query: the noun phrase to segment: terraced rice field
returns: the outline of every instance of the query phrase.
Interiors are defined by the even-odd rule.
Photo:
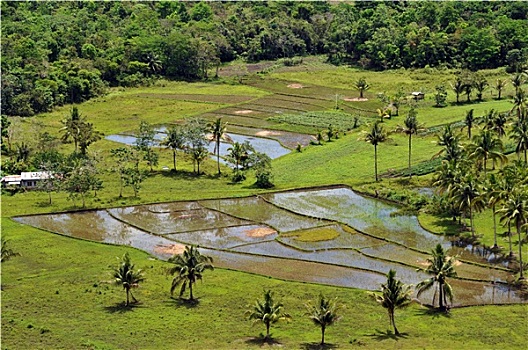
[[[61,234],[96,241],[133,246],[164,259],[181,252],[186,244],[198,244],[205,253],[213,257],[217,266],[262,274],[274,277],[375,290],[382,283],[388,270],[393,268],[404,282],[414,284],[428,277],[424,272],[417,272],[417,268],[423,268],[433,246],[440,242],[452,256],[460,253],[460,248],[453,248],[450,241],[423,230],[414,216],[392,216],[398,208],[383,202],[363,197],[344,186],[326,189],[300,190],[241,198],[167,203],[93,211],[18,217],[16,221]],[[507,283],[512,278],[508,267],[499,263],[494,264],[474,255],[472,259],[457,259],[458,278],[453,280],[457,292],[454,305],[468,305],[488,303],[522,303],[521,297],[509,289]],[[422,296],[422,301],[429,302],[433,295]]]

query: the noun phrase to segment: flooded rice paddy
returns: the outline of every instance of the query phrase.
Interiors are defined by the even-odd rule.
[[[425,231],[414,216],[393,216],[398,207],[359,195],[347,187],[291,191],[244,198],[178,202],[69,213],[27,216],[15,218],[19,222],[64,235],[101,242],[132,246],[146,251],[161,259],[180,253],[185,245],[194,244],[201,246],[202,253],[213,257],[217,266],[287,279],[375,290],[384,282],[386,273],[391,269],[397,270],[397,277],[409,284],[415,284],[428,277],[417,269],[425,267],[430,250],[439,242],[453,255],[459,253],[461,248],[452,248],[451,241]],[[455,291],[454,305],[463,305],[522,302],[522,297],[506,285],[512,274],[500,265],[492,265],[476,254],[467,260],[468,250],[457,256],[457,271],[460,278],[451,280]],[[421,300],[429,303],[433,296],[425,294]]]

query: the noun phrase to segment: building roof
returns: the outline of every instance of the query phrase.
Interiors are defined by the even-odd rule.
[[[27,180],[39,180],[48,178],[50,175],[50,173],[48,172],[22,172],[20,176],[22,181]]]

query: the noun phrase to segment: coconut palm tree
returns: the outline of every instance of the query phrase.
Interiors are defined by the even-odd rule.
[[[489,85],[489,84],[485,78],[485,77],[482,76],[481,75],[477,76],[475,81],[474,81],[473,85],[477,91],[477,99],[478,101],[482,101],[482,97],[483,93]]]
[[[462,129],[465,127],[467,127],[468,131],[468,139],[471,140],[471,131],[473,126],[475,122],[474,113],[474,109],[472,109],[468,111],[467,110],[466,115],[464,121],[464,126]]]
[[[456,102],[458,105],[459,101],[459,97],[464,91],[466,83],[465,82],[460,76],[457,76],[455,79],[454,83],[450,83],[452,90],[455,92],[456,96]]]
[[[526,74],[520,72],[511,76],[511,82],[515,90],[516,95],[519,91],[521,87],[526,81]]]
[[[369,84],[367,83],[365,78],[363,77],[361,78],[359,78],[354,85],[357,90],[359,90],[360,94],[360,98],[363,98],[363,93],[370,88]]]
[[[273,294],[270,290],[266,290],[264,294],[264,300],[257,300],[250,310],[249,308],[246,312],[250,320],[254,320],[254,324],[255,323],[263,322],[266,327],[266,333],[265,340],[270,338],[270,325],[276,323],[282,320],[287,320],[291,319],[291,316],[283,312],[283,303],[275,302],[273,298]]]
[[[422,125],[418,123],[416,116],[417,114],[414,108],[412,107],[404,121],[404,125],[396,127],[396,132],[404,133],[404,134],[408,135],[408,169],[409,177],[412,177],[411,170],[411,159],[412,139],[412,135],[417,133],[423,129]]]
[[[426,259],[429,264],[426,269],[419,269],[432,275],[431,277],[421,282],[416,285],[417,293],[418,298],[424,292],[434,287],[436,287],[433,298],[433,306],[434,308],[437,291],[439,292],[439,309],[446,312],[447,302],[447,297],[452,303],[453,295],[453,291],[451,285],[448,283],[447,278],[456,277],[457,274],[454,268],[454,258],[446,256],[441,244],[438,244],[432,251],[432,259]]]
[[[513,140],[516,144],[516,148],[515,150],[519,158],[521,152],[525,153],[524,154],[524,161],[525,165],[528,164],[528,159],[527,155],[528,147],[528,116],[526,116],[526,112],[524,112],[524,117],[520,118],[514,122],[509,138]]]
[[[80,138],[81,130],[81,126],[84,122],[84,118],[82,118],[79,112],[77,107],[74,106],[71,111],[69,116],[65,119],[61,121],[63,127],[58,131],[63,132],[61,139],[62,143],[67,143],[73,140],[75,148],[76,153],[78,149],[78,143]]]
[[[528,192],[521,186],[520,188],[516,187],[510,194],[505,202],[503,207],[499,211],[501,214],[500,222],[504,221],[515,224],[518,236],[519,253],[520,275],[519,279],[524,279],[523,273],[522,246],[523,241],[521,237],[521,227],[528,222]]]
[[[322,336],[321,341],[321,346],[324,346],[325,342],[325,334],[326,328],[332,325],[341,319],[338,313],[341,307],[342,306],[338,305],[335,299],[333,300],[327,299],[321,294],[316,304],[309,303],[305,305],[308,311],[308,316],[312,321],[315,325],[320,327]]]
[[[499,150],[503,149],[502,141],[498,138],[494,137],[491,131],[487,130],[483,130],[480,134],[475,136],[472,143],[468,145],[468,153],[469,159],[474,159],[483,166],[484,173],[486,176],[487,166],[487,159],[499,160],[502,164],[507,162],[507,157],[502,154]]]
[[[444,153],[443,159],[447,161],[452,161],[456,163],[461,159],[464,152],[463,148],[460,144],[460,136],[454,133],[450,126],[451,125],[446,125],[443,130],[442,134],[438,135],[437,145],[445,147],[432,157],[435,158]]]
[[[184,130],[179,126],[174,125],[170,127],[167,131],[167,137],[160,144],[172,150],[173,158],[173,168],[176,173],[177,170],[177,165],[176,160],[177,150],[181,150],[185,148],[186,139]]]
[[[213,153],[217,154],[217,160],[218,174],[221,175],[220,162],[220,144],[222,140],[228,140],[228,136],[225,134],[227,126],[227,123],[223,123],[222,118],[218,118],[213,122],[209,123],[208,126],[209,131],[212,135],[212,141],[215,142],[215,147]]]
[[[516,111],[517,117],[517,119],[522,119],[523,115],[523,113],[526,109],[528,100],[525,91],[522,89],[518,89],[516,93],[513,98],[513,106],[510,111],[511,114],[514,111]]]
[[[387,283],[381,285],[381,294],[373,294],[377,302],[387,309],[389,318],[390,324],[394,329],[394,335],[400,335],[395,323],[394,313],[395,309],[404,307],[410,304],[412,291],[410,286],[404,284],[395,278],[396,273],[397,272],[391,269],[387,275]]]
[[[214,266],[212,264],[213,260],[212,258],[201,254],[196,246],[192,245],[193,246],[186,246],[185,250],[182,254],[176,255],[167,260],[175,265],[168,270],[168,273],[175,276],[172,282],[170,291],[172,296],[175,289],[179,286],[181,286],[179,297],[181,298],[188,286],[190,293],[189,301],[194,301],[193,292],[193,285],[198,280],[202,280],[202,275],[205,270],[214,270]]]
[[[499,78],[498,80],[497,78],[495,85],[495,89],[497,90],[498,94],[498,100],[502,99],[501,98],[501,95],[503,90],[506,86],[507,85],[507,81]]]
[[[483,210],[485,206],[485,201],[483,200],[481,186],[471,173],[467,173],[460,178],[458,182],[454,183],[450,191],[449,195],[457,206],[462,212],[469,212],[470,223],[472,235],[475,238],[474,221],[473,222],[474,212],[479,212]]]
[[[376,122],[373,126],[370,132],[367,133],[364,138],[365,141],[370,143],[374,146],[375,164],[375,176],[376,182],[378,181],[377,152],[377,145],[387,140],[387,135],[382,126],[381,126],[379,122]]]
[[[137,288],[140,282],[145,281],[141,270],[134,270],[134,264],[131,263],[130,258],[127,251],[124,255],[120,264],[118,268],[114,270],[113,276],[116,284],[121,286],[125,289],[126,293],[126,306],[129,306],[129,296],[132,297],[134,303],[137,301],[131,292],[131,288]]]

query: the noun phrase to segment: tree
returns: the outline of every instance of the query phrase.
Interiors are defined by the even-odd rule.
[[[213,258],[201,254],[196,246],[192,245],[193,246],[186,246],[185,250],[182,254],[176,255],[167,260],[175,265],[168,270],[169,275],[175,275],[170,290],[172,296],[174,291],[179,286],[181,286],[179,297],[181,298],[188,286],[190,295],[189,301],[194,302],[193,291],[193,285],[198,280],[202,280],[202,275],[205,270],[214,270],[213,262]]]
[[[9,247],[8,243],[9,241],[5,238],[5,234],[4,234],[0,237],[1,243],[1,257],[0,262],[4,262],[15,256],[20,256],[20,254],[15,252],[10,248]]]
[[[234,142],[231,147],[227,149],[228,153],[226,159],[233,167],[234,176],[233,179],[234,182],[239,182],[244,180],[245,176],[242,172],[247,166],[247,162],[250,153],[256,152],[247,139],[244,143]]]
[[[253,152],[249,157],[249,161],[251,164],[251,166],[255,172],[256,181],[255,184],[258,188],[271,188],[275,185],[272,182],[273,175],[272,174],[272,167],[271,158],[267,155],[263,153],[257,152]]]
[[[9,126],[10,128],[11,123],[6,115],[1,115],[0,130],[1,128],[1,151],[2,153],[10,151],[10,147],[9,147],[6,147],[4,140],[8,141],[8,146],[9,146]]]
[[[450,125],[446,125],[443,130],[442,134],[441,134],[436,137],[438,138],[437,145],[445,147],[439,151],[433,158],[437,157],[442,154],[444,154],[443,159],[447,161],[452,161],[456,163],[460,160],[464,152],[464,150],[460,143],[460,136],[454,133]]]
[[[122,196],[122,192],[125,182],[126,174],[128,163],[133,157],[133,150],[128,146],[109,150],[115,162],[113,169],[113,171],[117,173],[119,177],[120,183],[119,198],[123,197]]]
[[[306,304],[306,307],[308,311],[308,316],[313,323],[321,328],[321,346],[324,346],[325,342],[325,334],[326,328],[334,324],[342,318],[338,313],[341,307],[342,306],[338,305],[336,299],[333,300],[327,299],[321,294],[318,300],[315,305],[310,303]]]
[[[156,132],[152,126],[148,123],[144,121],[141,121],[139,131],[136,137],[135,145],[136,149],[144,154],[143,158],[149,166],[152,173],[153,169],[153,166],[157,166],[159,158],[157,153],[153,149],[155,142],[155,136]]]
[[[518,89],[515,94],[514,97],[513,104],[514,104],[510,112],[516,111],[517,117],[517,119],[521,119],[523,116],[526,110],[527,106],[527,97],[525,91],[522,89]]]
[[[270,339],[270,326],[282,320],[287,320],[291,319],[290,315],[283,312],[283,304],[279,302],[275,302],[273,298],[273,294],[270,289],[264,292],[264,300],[257,300],[250,310],[249,308],[246,312],[250,320],[254,320],[254,323],[263,323],[266,327],[266,334],[265,339]]]
[[[475,78],[473,85],[477,91],[477,99],[478,101],[482,101],[482,97],[483,93],[489,85],[485,77],[479,74]]]
[[[445,107],[446,105],[447,95],[447,91],[444,85],[437,85],[435,88],[436,92],[434,96],[435,100],[435,106],[438,107]]]
[[[436,287],[433,298],[432,304],[434,308],[437,291],[439,292],[439,308],[442,312],[447,310],[447,297],[452,303],[453,295],[452,288],[446,279],[457,276],[454,266],[454,258],[446,256],[441,244],[438,244],[435,249],[432,250],[432,259],[428,257],[427,261],[429,265],[426,269],[418,269],[432,275],[433,276],[417,284],[417,298],[424,292],[434,287]]]
[[[404,125],[396,127],[396,132],[403,133],[408,135],[408,169],[409,177],[412,177],[411,170],[411,159],[412,139],[412,135],[419,133],[417,132],[423,128],[418,122],[416,118],[417,114],[414,108],[412,107],[404,121]]]
[[[498,100],[502,99],[501,98],[502,91],[503,91],[507,84],[507,81],[504,79],[498,78],[496,81],[495,86],[496,91],[497,89],[498,95]]]
[[[466,173],[460,177],[458,182],[454,183],[449,194],[457,207],[464,213],[469,211],[470,224],[471,228],[472,236],[475,237],[474,220],[473,222],[474,212],[479,212],[483,210],[485,206],[485,202],[482,196],[482,190],[480,184],[471,173]]]
[[[209,156],[209,152],[207,148],[202,146],[203,147],[198,147],[192,150],[192,151],[191,155],[193,160],[197,165],[197,170],[196,174],[199,175],[201,174],[200,169],[200,164]]]
[[[212,135],[212,141],[215,142],[215,147],[213,153],[216,153],[217,159],[218,174],[221,175],[220,164],[220,144],[222,140],[228,139],[228,137],[225,133],[226,131],[227,123],[222,123],[222,118],[218,118],[213,122],[209,123],[208,126],[209,130]]]
[[[59,192],[62,181],[62,175],[60,172],[62,164],[50,161],[47,161],[41,164],[40,168],[45,174],[37,184],[37,189],[47,192],[49,197],[49,204],[52,205],[52,199],[51,192]]]
[[[467,127],[468,131],[468,139],[471,140],[471,130],[475,122],[474,113],[474,109],[472,109],[466,112],[466,116],[464,120],[465,127]]]
[[[519,279],[524,279],[523,269],[524,270],[522,255],[522,249],[523,241],[521,235],[521,227],[525,225],[528,221],[528,195],[525,187],[521,186],[518,186],[510,193],[503,206],[498,212],[501,213],[500,221],[514,224],[516,228],[518,236],[519,255],[520,273]]]
[[[378,177],[377,154],[377,145],[387,140],[387,135],[382,126],[377,121],[373,126],[370,132],[367,133],[364,138],[365,141],[368,142],[374,146],[375,164],[375,177],[377,183]]]
[[[206,123],[201,119],[190,119],[186,125],[185,136],[187,143],[186,152],[190,154],[193,161],[193,170],[196,174],[196,166],[197,160],[203,161],[208,154],[206,146],[207,142],[206,137],[206,133],[208,129]],[[198,171],[199,174],[199,168]]]
[[[455,93],[456,97],[456,102],[458,105],[459,101],[459,97],[465,90],[465,86],[466,84],[463,78],[459,75],[458,74],[455,78],[455,79],[454,83],[450,83],[452,89]]]
[[[129,256],[128,252],[123,255],[120,265],[115,270],[114,268],[113,276],[117,285],[121,286],[125,289],[126,293],[126,302],[125,306],[129,306],[129,296],[132,297],[133,302],[136,303],[137,302],[136,298],[132,295],[131,290],[133,288],[137,288],[139,285],[139,283],[145,281],[141,269],[137,270],[134,269],[134,264],[132,264]]]
[[[82,122],[79,126],[78,144],[80,152],[83,156],[86,156],[88,146],[97,141],[101,139],[104,135],[104,134],[94,129],[93,124],[86,122]]]
[[[369,84],[367,83],[365,78],[364,77],[360,77],[356,82],[354,87],[360,92],[360,98],[363,98],[363,93],[370,88]]]
[[[84,118],[82,118],[76,106],[74,106],[71,111],[69,117],[68,117],[60,122],[64,125],[59,131],[64,133],[60,140],[64,143],[67,143],[73,140],[75,146],[74,151],[77,152],[78,148],[78,144],[80,139],[81,127],[84,122]]]
[[[528,159],[527,155],[528,149],[528,117],[526,116],[523,118],[521,118],[515,121],[509,137],[517,144],[515,150],[519,158],[520,153],[523,152],[524,154],[524,163],[528,165]]]
[[[468,155],[470,159],[476,159],[478,164],[482,166],[484,171],[484,175],[486,175],[487,169],[487,159],[499,160],[502,164],[507,162],[507,157],[503,155],[500,151],[503,147],[502,141],[498,138],[494,137],[490,130],[484,130],[479,134],[473,137],[472,143],[468,145]]]
[[[520,72],[511,76],[511,81],[512,85],[515,89],[515,94],[517,94],[521,88],[524,83],[526,83],[526,74],[522,72]]]
[[[387,283],[381,285],[381,294],[374,294],[375,300],[387,310],[389,318],[390,324],[394,329],[394,334],[398,335],[400,334],[396,326],[394,315],[395,309],[404,307],[410,304],[412,291],[410,286],[404,284],[395,278],[396,271],[391,269],[387,275]]]
[[[176,154],[177,150],[182,150],[185,146],[186,137],[185,139],[185,133],[180,126],[175,125],[170,127],[167,131],[167,137],[163,140],[161,144],[166,147],[171,149],[173,154],[173,168],[175,172],[177,171],[176,162]]]
[[[96,177],[97,171],[86,159],[79,159],[75,160],[70,172],[66,176],[64,183],[64,188],[68,194],[68,198],[74,201],[74,206],[76,198],[80,195],[82,200],[82,207],[85,208],[85,199],[88,193],[91,189]]]

